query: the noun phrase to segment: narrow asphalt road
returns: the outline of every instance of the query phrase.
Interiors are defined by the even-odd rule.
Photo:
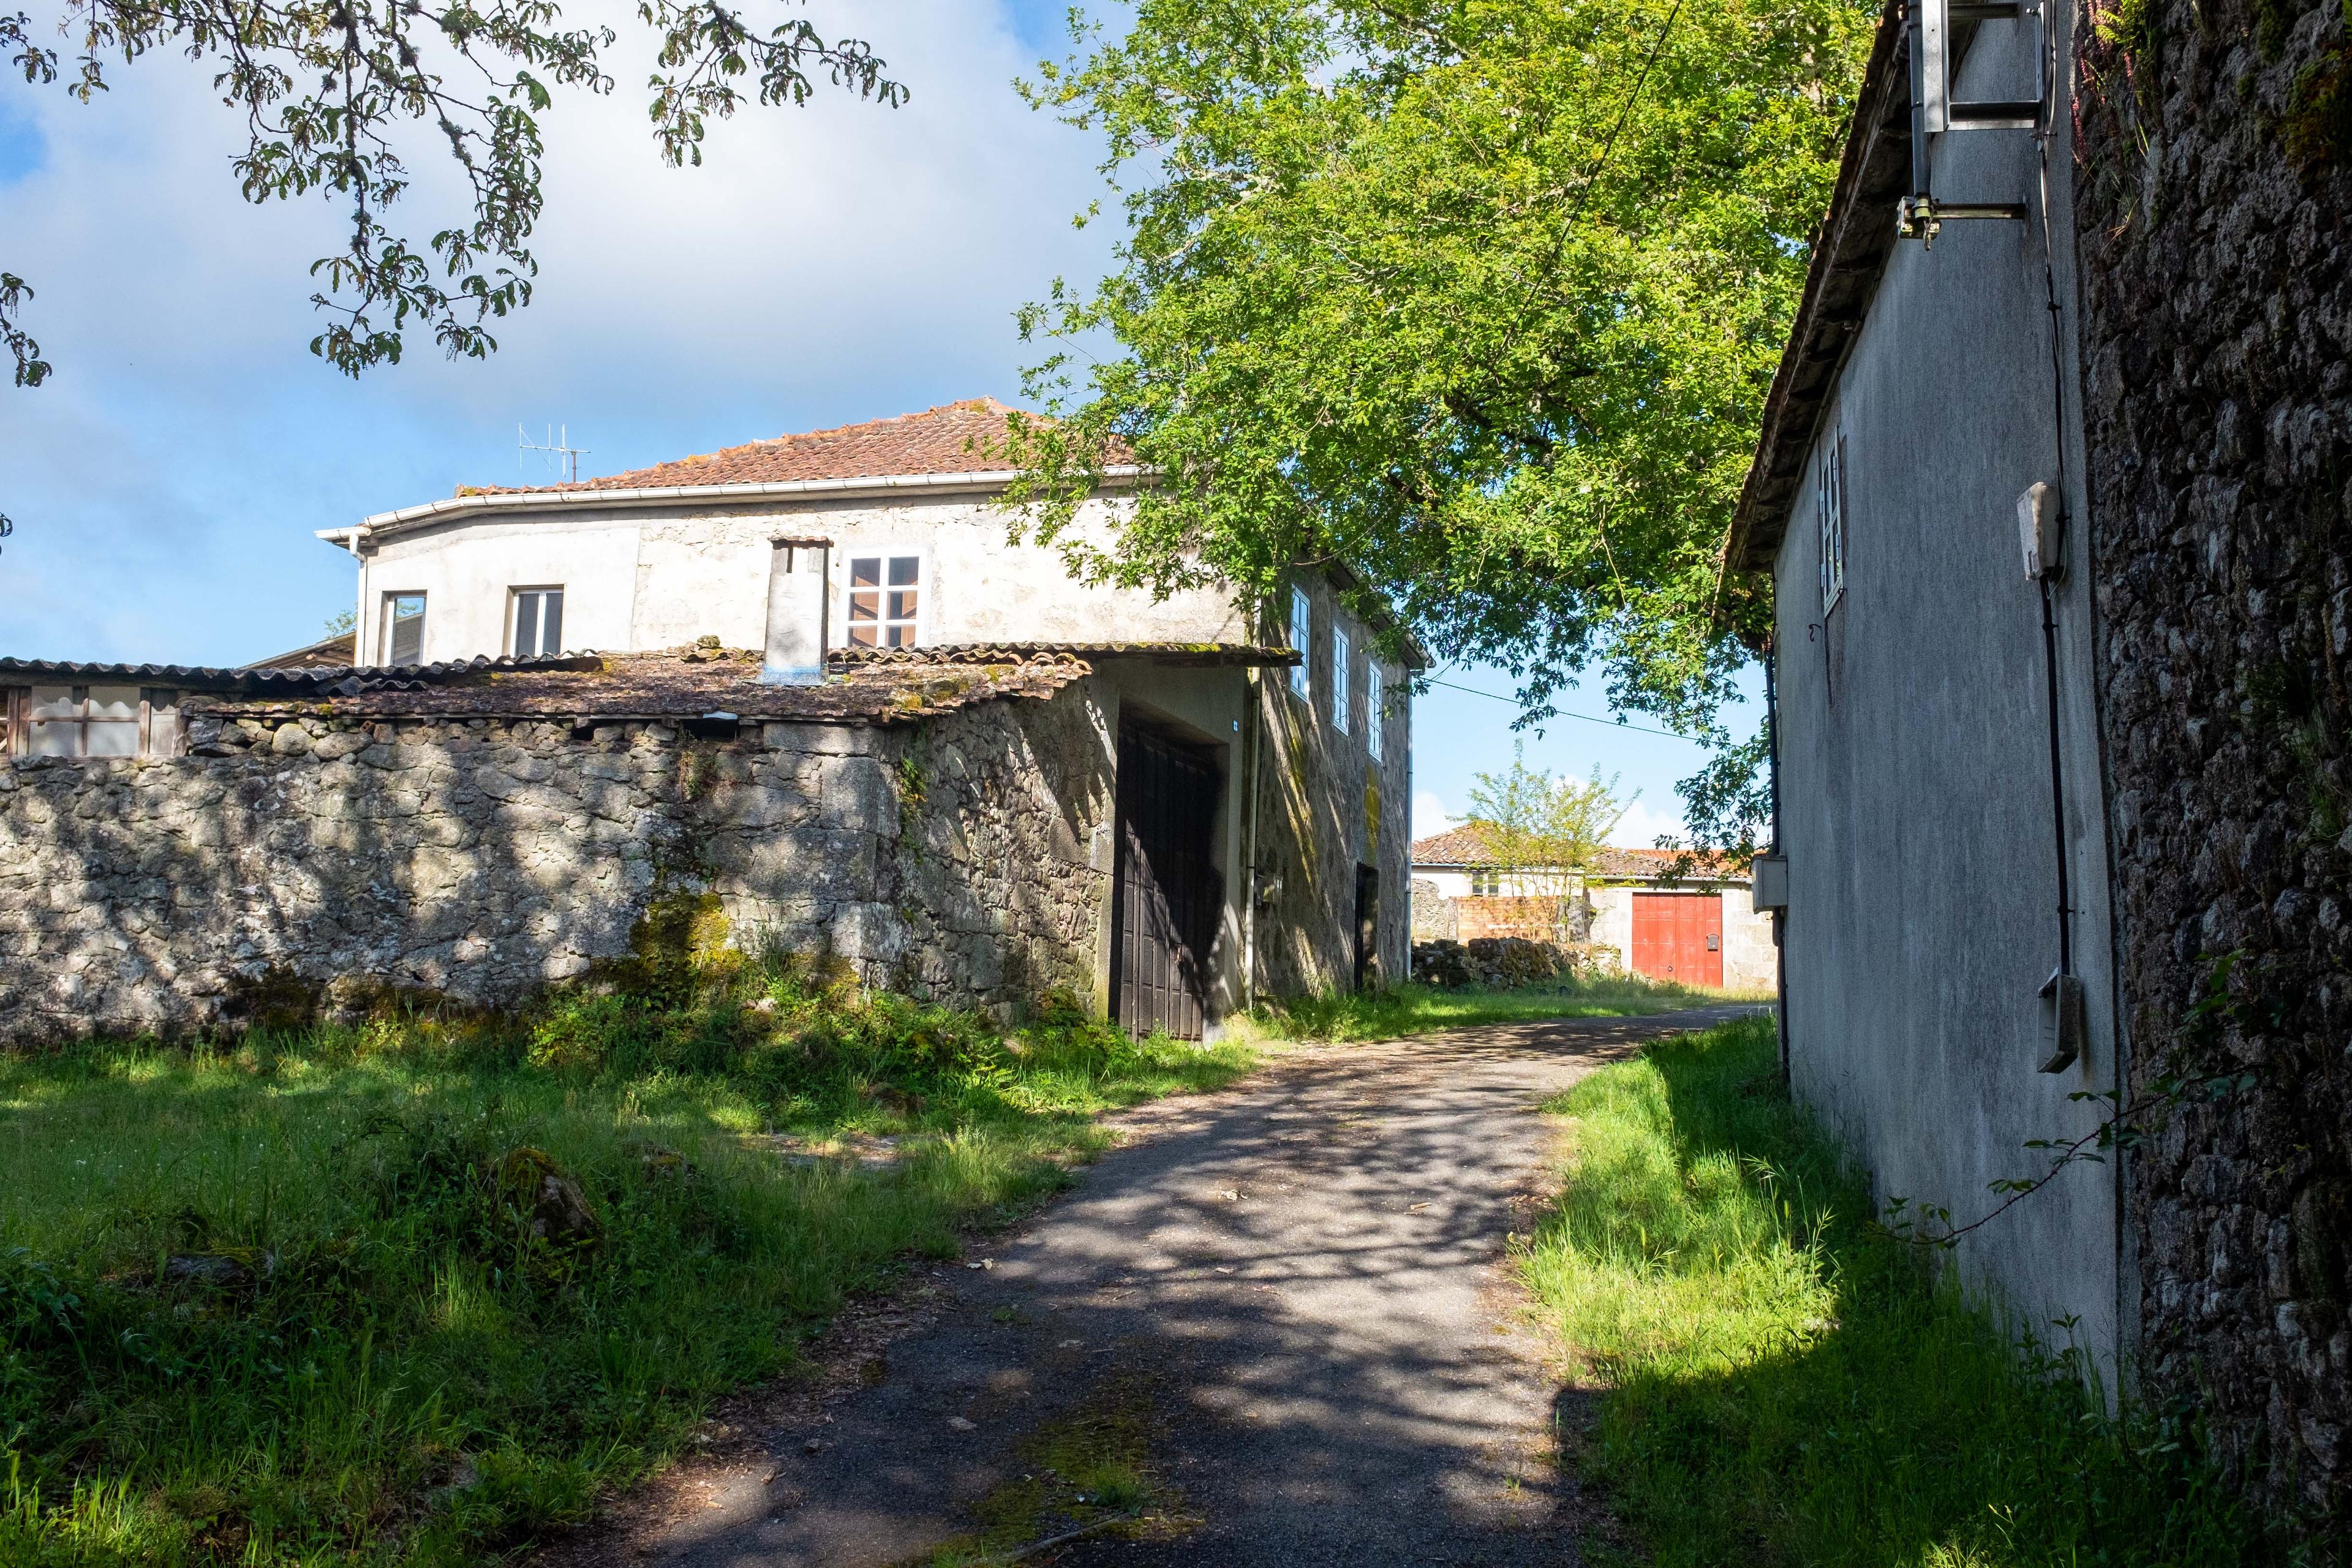
[[[1294,1056],[1223,1093],[1162,1101],[1122,1118],[1137,1136],[1082,1173],[1073,1192],[961,1262],[932,1271],[929,1325],[890,1346],[878,1380],[769,1441],[772,1458],[704,1486],[698,1507],[637,1547],[635,1560],[684,1568],[872,1568],[906,1562],[976,1529],[975,1508],[1041,1468],[1041,1435],[1105,1424],[1141,1447],[1163,1511],[1184,1522],[1138,1541],[1102,1532],[1024,1561],[1071,1564],[1307,1565],[1573,1563],[1593,1511],[1551,1459],[1562,1394],[1545,1337],[1518,1314],[1506,1240],[1538,1217],[1558,1131],[1536,1107],[1590,1070],[1653,1037],[1749,1011],[1728,1006],[1643,1018],[1566,1020],[1466,1030]]]

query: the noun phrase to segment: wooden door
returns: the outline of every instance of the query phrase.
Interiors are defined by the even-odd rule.
[[[1222,881],[1213,863],[1213,832],[1220,779],[1214,766],[1181,744],[1131,724],[1121,727],[1117,801],[1118,854],[1114,898],[1112,1013],[1123,1027],[1139,1039],[1158,1029],[1177,1039],[1200,1040],[1204,1035],[1212,955],[1222,904]]]
[[[1633,967],[1637,973],[1659,980],[1691,985],[1718,987],[1722,985],[1723,900],[1720,894],[1636,893],[1633,897]]]

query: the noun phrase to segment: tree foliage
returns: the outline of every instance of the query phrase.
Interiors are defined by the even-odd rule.
[[[1561,683],[1597,662],[1612,700],[1721,744],[1717,712],[1769,611],[1758,588],[1725,578],[1724,539],[1829,188],[1875,7],[1840,0],[1139,0],[1131,31],[1116,39],[1073,18],[1079,51],[1024,86],[1032,103],[1104,133],[1128,227],[1114,273],[1089,289],[1058,284],[1023,321],[1045,351],[1028,388],[1056,419],[1016,423],[1012,445],[1025,471],[1013,497],[1033,527],[1096,576],[1158,588],[1219,574],[1267,602],[1297,563],[1344,564],[1437,657],[1502,663],[1537,716]],[[1070,527],[1105,466],[1147,463],[1159,478],[1108,544]]]
[[[400,358],[408,331],[426,330],[450,357],[484,357],[497,348],[487,324],[528,304],[537,267],[528,244],[541,214],[541,121],[560,87],[609,94],[615,87],[602,60],[618,37],[611,27],[569,27],[552,0],[58,0],[54,28],[44,30],[28,13],[0,13],[0,47],[29,86],[57,85],[85,103],[110,89],[109,69],[166,47],[213,67],[215,89],[246,119],[249,143],[233,164],[244,196],[256,203],[320,193],[349,207],[348,245],[313,264],[314,304],[331,318],[310,349],[348,375]],[[826,41],[806,19],[760,20],[719,0],[636,0],[635,16],[658,45],[648,110],[655,141],[668,163],[698,163],[708,122],[744,105],[806,102],[819,79],[895,107],[907,94],[864,40]],[[413,178],[402,139],[410,133],[446,151],[468,184],[471,215],[416,245],[391,216]],[[22,323],[30,288],[18,276],[0,271],[0,344],[13,360],[16,385],[38,385],[53,370]]]
[[[1580,894],[1599,853],[1623,817],[1632,801],[1616,795],[1617,779],[1559,777],[1526,765],[1522,747],[1507,773],[1476,774],[1470,795],[1470,813],[1464,826],[1479,840],[1482,864],[1502,874],[1502,883],[1518,896],[1553,899],[1559,923],[1564,931],[1571,924],[1571,901]]]

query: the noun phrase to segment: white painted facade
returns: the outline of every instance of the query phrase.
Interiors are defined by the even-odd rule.
[[[321,533],[358,555],[359,662],[392,663],[387,606],[396,595],[424,595],[421,663],[514,653],[514,602],[518,591],[562,589],[563,650],[625,652],[681,647],[710,635],[730,647],[760,647],[764,642],[772,538],[830,539],[830,646],[848,643],[848,565],[862,555],[919,560],[917,644],[1080,641],[1254,641],[1230,595],[1213,587],[1184,590],[1159,602],[1143,591],[1083,584],[1072,577],[1059,550],[1010,540],[1007,517],[991,500],[1002,481],[977,476],[956,486],[931,484],[911,493],[905,481],[831,483],[806,496],[789,486],[725,487],[789,493],[740,497],[717,492],[700,502],[675,492],[545,492],[468,497]],[[1081,536],[1103,543],[1118,497],[1089,502],[1078,523]]]
[[[709,636],[730,648],[765,647],[777,541],[828,540],[827,647],[851,646],[851,565],[863,558],[917,562],[911,645],[1009,643],[1252,644],[1265,640],[1225,587],[1208,584],[1168,595],[1078,581],[1059,548],[1013,540],[1009,515],[996,502],[1011,474],[966,473],[630,489],[483,492],[407,509],[320,534],[358,559],[357,663],[454,661],[516,653],[516,595],[562,593],[561,651],[621,653],[677,648]],[[1101,660],[1112,733],[1131,718],[1212,759],[1222,779],[1209,858],[1223,889],[1209,972],[1211,1032],[1274,973],[1275,928],[1316,924],[1264,900],[1265,919],[1253,918],[1251,849],[1270,859],[1277,839],[1327,821],[1352,830],[1383,802],[1395,821],[1367,834],[1339,874],[1352,893],[1358,863],[1374,863],[1393,889],[1380,905],[1383,973],[1404,973],[1408,943],[1402,804],[1411,797],[1411,692],[1406,668],[1381,656],[1370,630],[1320,582],[1309,622],[1288,628],[1307,655],[1301,678],[1227,664],[1195,667],[1143,657]],[[1310,731],[1329,740],[1311,770],[1315,798],[1298,821],[1253,804],[1275,789],[1261,762],[1267,710],[1287,721],[1295,746]],[[1108,545],[1124,496],[1114,492],[1084,506],[1072,533],[1097,549]],[[418,647],[398,662],[392,658],[390,604],[413,595],[425,604]],[[1108,884],[1097,925],[1098,1007],[1108,1008],[1113,928]],[[1291,984],[1344,984],[1344,972],[1326,963]],[[1104,837],[1094,853],[1108,870],[1113,845]],[[1303,705],[1275,694],[1304,685]],[[1312,889],[1300,886],[1289,897],[1304,908]]]

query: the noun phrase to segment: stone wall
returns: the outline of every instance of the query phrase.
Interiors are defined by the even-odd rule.
[[[1375,984],[1402,982],[1409,973],[1412,910],[1409,815],[1411,732],[1404,683],[1391,668],[1388,689],[1392,708],[1383,725],[1381,757],[1368,754],[1360,673],[1351,686],[1350,728],[1341,733],[1330,721],[1332,617],[1348,626],[1358,659],[1372,646],[1370,635],[1320,578],[1308,580],[1316,632],[1307,654],[1311,697],[1293,693],[1285,668],[1267,669],[1258,686],[1265,751],[1258,772],[1259,872],[1267,895],[1258,913],[1258,985],[1272,996],[1348,989],[1353,985],[1356,881],[1360,866],[1376,868],[1380,890]]]
[[[2140,1376],[2152,1395],[2195,1395],[2233,1456],[2267,1465],[2274,1491],[2340,1510],[2352,1468],[2352,1082],[2346,1045],[2352,1029],[2352,773],[2345,741],[2352,718],[2352,54],[2334,0],[2147,0],[2100,17],[2084,44],[2076,179],[2094,583],[2103,626],[2099,664],[2116,884],[2118,984],[2138,1090],[2166,1071],[2251,1073],[2251,1087],[2219,1101],[2168,1107],[2153,1143],[2133,1152],[2128,1188],[2141,1315]]]
[[[664,910],[724,913],[728,942],[837,954],[868,982],[1002,1009],[1063,984],[1089,994],[1108,881],[1113,751],[1098,676],[1041,701],[996,701],[890,729],[768,723],[704,738],[667,724],[418,720],[370,723],[255,710],[192,726],[191,744],[219,754],[107,763],[0,763],[0,1037],[28,1040],[97,1030],[186,1031],[232,1024],[291,997],[336,1001],[403,991],[482,1005],[508,1004],[640,950]]]

